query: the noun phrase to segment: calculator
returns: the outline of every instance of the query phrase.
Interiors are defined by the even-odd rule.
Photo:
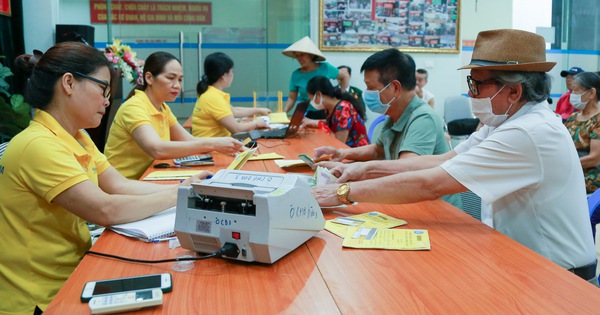
[[[179,165],[192,163],[201,161],[205,161],[212,160],[212,155],[210,154],[203,154],[199,155],[196,155],[188,156],[180,158],[177,158],[173,160],[175,165]]]

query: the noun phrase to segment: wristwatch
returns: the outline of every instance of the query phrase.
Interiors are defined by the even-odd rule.
[[[350,187],[349,183],[344,183],[339,186],[336,192],[337,196],[339,200],[342,204],[349,204],[354,203],[351,201],[347,198],[349,193],[350,193]]]

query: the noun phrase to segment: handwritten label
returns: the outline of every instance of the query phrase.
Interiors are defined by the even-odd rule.
[[[240,173],[230,172],[223,181],[230,183],[241,183],[248,184],[256,186],[268,187],[275,188],[280,186],[283,181],[283,177],[281,176],[258,175],[245,173]]]
[[[290,208],[289,213],[290,219],[317,219],[318,217],[318,211],[311,206],[309,207],[303,206],[298,206],[290,205]]]

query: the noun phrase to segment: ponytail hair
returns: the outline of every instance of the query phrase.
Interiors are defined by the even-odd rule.
[[[28,78],[25,89],[24,97],[26,102],[32,107],[45,110],[52,101],[54,97],[54,88],[57,82],[66,73],[73,73],[77,72],[88,75],[95,72],[104,67],[111,69],[111,64],[102,52],[90,46],[77,42],[63,42],[55,45],[43,54],[36,50],[33,55],[25,54],[18,56],[15,60],[15,68],[17,73]],[[74,76],[76,80],[81,80],[78,76]]]
[[[307,93],[315,95],[317,91],[326,96],[350,102],[355,109],[364,121],[368,120],[367,119],[366,114],[366,109],[362,101],[357,100],[353,95],[347,92],[343,91],[338,87],[334,88],[329,79],[323,76],[316,76],[308,81],[306,89]]]
[[[153,77],[160,75],[164,70],[166,64],[173,60],[175,60],[180,63],[179,59],[178,59],[173,55],[167,52],[160,51],[151,54],[145,61],[142,76],[143,76],[142,80],[143,84],[135,86],[131,91],[126,98],[126,100],[133,96],[135,94],[135,90],[145,91],[148,85],[145,78],[145,73],[150,72]]]
[[[208,90],[208,86],[212,85],[220,79],[224,74],[229,72],[233,68],[234,64],[233,60],[229,56],[224,53],[220,52],[215,52],[207,56],[204,62],[204,74],[200,80],[197,85],[197,91],[198,97]]]

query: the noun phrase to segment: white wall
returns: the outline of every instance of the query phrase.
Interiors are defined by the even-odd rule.
[[[60,24],[58,10],[59,4],[59,0],[22,0],[23,10],[23,18],[25,51],[28,53],[32,53],[34,49],[44,52],[54,44],[55,40],[55,25]]]

